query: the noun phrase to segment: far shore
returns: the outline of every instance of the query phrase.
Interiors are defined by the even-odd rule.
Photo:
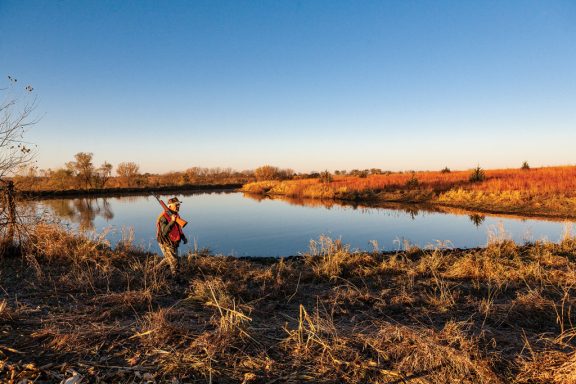
[[[374,194],[370,196],[360,196],[356,194],[343,197],[320,198],[307,196],[300,198],[311,199],[315,199],[323,201],[327,200],[350,204],[357,203],[367,204],[376,207],[380,204],[393,204],[412,205],[462,210],[472,213],[494,214],[517,217],[527,217],[542,218],[562,220],[572,220],[576,219],[576,209],[563,205],[559,205],[552,208],[536,209],[532,206],[527,204],[534,204],[545,205],[546,201],[544,199],[540,201],[531,201],[526,204],[518,204],[518,202],[481,201],[477,201],[472,198],[460,201],[451,201],[438,195],[421,195],[411,194],[409,190],[392,194],[386,193]],[[243,189],[242,192],[250,194],[264,196],[270,198],[290,198],[295,199],[299,198],[286,194],[265,192],[254,192]]]
[[[311,199],[316,201],[374,205],[391,203],[416,204],[465,210],[489,214],[499,214],[571,220],[576,219],[576,166],[523,169],[483,170],[479,168],[472,172],[458,171],[387,173],[355,175],[335,175],[325,172],[318,177],[284,179],[279,175],[269,176],[275,179],[244,183],[238,179],[227,182],[174,184],[163,182],[161,186],[149,183],[145,186],[135,187],[120,187],[116,186],[104,188],[49,190],[31,190],[42,186],[37,183],[21,184],[17,195],[25,199],[40,199],[139,195],[204,192],[211,191],[239,191],[257,196],[264,196],[291,199]]]
[[[381,204],[392,204],[413,205],[462,210],[479,213],[542,218],[561,220],[576,220],[576,208],[572,199],[560,197],[552,198],[545,196],[531,196],[530,200],[523,201],[519,199],[502,199],[498,196],[480,196],[470,191],[449,191],[449,193],[435,193],[429,190],[425,191],[404,190],[375,192],[371,191],[354,192],[329,196],[316,196],[312,195],[296,196],[290,193],[281,193],[268,186],[284,182],[260,182],[262,183],[197,184],[173,185],[152,187],[102,188],[58,190],[44,190],[40,191],[22,190],[17,192],[18,196],[24,199],[48,199],[94,197],[105,197],[128,196],[175,193],[180,194],[203,192],[228,192],[239,191],[255,196],[260,196],[275,199],[302,199],[323,202],[328,201],[345,204],[364,204],[375,207]],[[267,186],[262,188],[263,183]]]
[[[532,218],[540,220],[555,222],[569,220],[576,220],[576,216],[571,216],[503,210],[468,207],[464,205],[441,203],[426,200],[418,201],[387,200],[385,199],[370,199],[364,200],[337,198],[328,199],[301,197],[293,197],[284,195],[268,194],[258,194],[242,191],[245,196],[260,200],[262,199],[281,200],[300,205],[317,206],[322,206],[330,207],[334,205],[350,206],[360,208],[376,208],[402,210],[413,209],[417,211],[421,210],[429,212],[464,215],[490,215],[505,218],[521,219]]]
[[[68,190],[54,190],[30,191],[22,190],[17,192],[19,196],[26,199],[35,199],[39,198],[43,199],[56,198],[93,197],[94,196],[116,196],[141,195],[163,193],[178,193],[202,191],[229,191],[241,189],[242,184],[233,183],[235,184],[192,184],[165,186],[151,187],[111,188],[72,189]]]
[[[491,214],[503,214],[576,220],[576,198],[572,188],[564,188],[556,190],[546,190],[547,184],[536,185],[531,189],[514,186],[511,188],[492,187],[498,180],[487,183],[468,183],[456,180],[447,182],[433,180],[427,183],[415,181],[412,186],[409,174],[404,176],[408,181],[403,180],[393,183],[387,181],[386,176],[380,176],[380,179],[340,178],[329,182],[318,180],[305,180],[265,181],[248,183],[243,186],[241,191],[249,194],[272,197],[317,199],[318,200],[376,204],[384,203],[423,204],[440,207],[447,207]],[[564,177],[563,179],[572,183],[573,177]]]

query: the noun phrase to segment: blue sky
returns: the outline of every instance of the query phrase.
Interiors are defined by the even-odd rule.
[[[302,171],[365,168],[435,170],[447,166],[453,169],[518,167],[526,160],[533,166],[575,164],[576,135],[576,1],[317,1],[215,1],[94,1],[72,0],[52,1],[0,0],[0,84],[5,84],[8,74],[34,86],[42,120],[27,133],[27,139],[37,144],[39,168],[58,168],[80,151],[94,153],[95,163],[133,161],[145,172],[163,172],[193,167],[229,167],[240,170],[270,164]]]

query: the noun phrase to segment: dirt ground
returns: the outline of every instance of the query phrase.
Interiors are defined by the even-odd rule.
[[[321,237],[305,257],[285,259],[240,259],[198,253],[182,256],[180,275],[171,277],[167,268],[157,268],[160,257],[119,245],[114,251],[104,244],[67,233],[61,229],[47,227],[37,231],[23,255],[6,253],[0,261],[0,383],[303,383],[576,383],[574,288],[576,284],[576,242],[569,237],[560,244],[540,243],[521,246],[502,240],[481,249],[406,249],[398,253],[354,252],[340,242]]]

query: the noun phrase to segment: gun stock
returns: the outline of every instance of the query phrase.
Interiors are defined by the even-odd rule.
[[[179,227],[184,228],[187,224],[188,222],[183,219],[179,216],[176,218],[176,222],[181,226]]]
[[[172,213],[166,204],[156,195],[154,195],[154,196],[158,201],[164,210],[167,214],[171,215]],[[181,226],[179,227],[183,228],[189,223],[183,219],[178,215],[177,214],[176,222]]]

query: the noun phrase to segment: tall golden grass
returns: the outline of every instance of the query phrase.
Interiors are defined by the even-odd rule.
[[[365,177],[351,176],[333,176],[332,182],[320,184],[318,179],[310,179],[281,181],[269,181],[249,184],[246,188],[254,188],[249,191],[254,192],[274,188],[273,192],[294,195],[304,195],[310,187],[314,191],[320,191],[327,187],[335,193],[340,190],[363,192],[369,190],[377,192],[388,190],[405,189],[411,179],[415,178],[418,182],[417,189],[428,189],[438,192],[460,188],[466,190],[499,193],[506,191],[516,191],[538,195],[563,195],[572,197],[576,196],[576,166],[564,166],[560,167],[553,167],[533,168],[529,170],[513,169],[485,170],[486,180],[477,184],[469,181],[471,171],[431,172],[395,173],[369,175]]]
[[[301,258],[245,260],[194,253],[182,257],[181,281],[170,278],[169,270],[158,270],[159,256],[132,247],[127,240],[114,250],[100,236],[92,237],[70,233],[59,227],[42,225],[33,228],[22,251],[26,258],[4,257],[0,263],[0,383],[84,381],[89,382],[191,382],[236,383],[282,382],[357,383],[576,383],[576,267],[576,239],[569,229],[560,243],[539,242],[521,246],[510,241],[502,229],[491,234],[486,248],[455,251],[446,247],[423,249],[408,246],[391,253],[380,252],[376,244],[371,252],[357,251],[337,240],[323,237],[311,243],[309,252]]]
[[[244,192],[306,198],[361,200],[428,202],[504,212],[523,212],[531,214],[567,216],[576,216],[576,166],[571,166],[536,168],[526,170],[518,169],[486,170],[484,181],[474,182],[470,180],[471,171],[399,173],[369,175],[365,177],[351,176],[333,176],[332,182],[322,182],[318,179],[256,182],[246,184],[243,188]]]

